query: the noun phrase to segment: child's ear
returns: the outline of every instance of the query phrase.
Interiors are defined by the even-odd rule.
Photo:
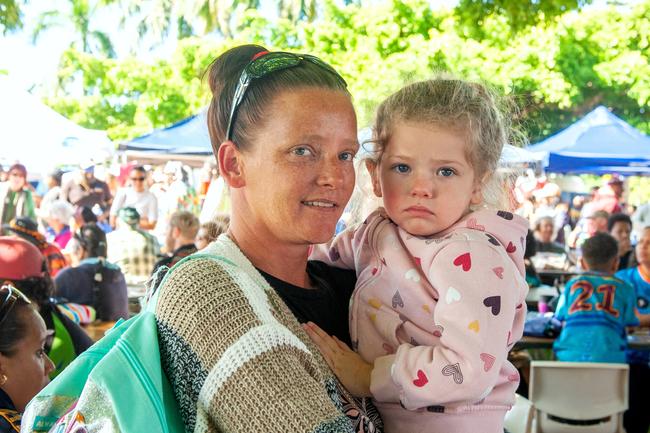
[[[478,179],[475,181],[470,200],[470,204],[475,206],[479,205],[483,202],[483,198],[482,185],[489,179],[489,175],[485,174],[480,180]]]
[[[378,162],[374,161],[370,159],[366,159],[365,162],[366,167],[370,175],[373,187],[374,194],[378,197],[382,197],[381,186],[379,181],[379,177],[378,172],[379,171]]]

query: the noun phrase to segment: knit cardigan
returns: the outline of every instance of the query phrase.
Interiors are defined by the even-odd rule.
[[[348,432],[381,432],[381,421],[371,405],[368,409],[362,401],[352,398],[335,377],[318,351],[285,304],[227,235],[221,235],[218,240],[173,268],[163,283],[156,311],[163,368],[171,384],[188,432],[306,432]]]

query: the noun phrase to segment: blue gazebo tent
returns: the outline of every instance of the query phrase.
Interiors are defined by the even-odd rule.
[[[633,175],[638,174],[650,174],[650,138],[610,112],[605,106],[599,106],[569,127],[537,144],[527,147],[527,149],[540,155],[546,162],[546,171],[561,173],[591,173],[595,174],[616,173]]]
[[[212,154],[212,147],[211,147],[206,118],[207,109],[203,109],[200,113],[180,121],[168,127],[155,130],[148,134],[136,138],[129,142],[122,144],[121,148],[122,150],[172,155],[194,155],[199,156],[203,155],[207,156]]]

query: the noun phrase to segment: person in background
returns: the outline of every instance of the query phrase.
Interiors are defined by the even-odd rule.
[[[27,175],[27,171],[24,165],[16,163],[9,168],[8,173],[8,181],[0,183],[0,225],[7,224],[16,217],[26,216],[34,220],[36,220],[35,205],[31,190],[28,187],[26,179]]]
[[[218,236],[227,231],[229,223],[229,216],[224,214],[219,214],[211,221],[201,224],[195,239],[195,243],[197,250],[201,250],[218,238]]]
[[[11,223],[4,226],[5,230],[27,241],[36,246],[47,261],[48,270],[51,277],[55,277],[59,271],[67,266],[67,260],[58,246],[47,241],[44,235],[38,231],[38,227],[36,222],[26,217],[20,217],[11,221]]]
[[[618,270],[635,267],[639,264],[637,263],[630,237],[632,229],[632,219],[627,215],[622,213],[618,213],[610,216],[608,220],[608,232],[617,240],[618,246],[618,255],[619,259]]]
[[[534,232],[536,240],[536,252],[548,252],[561,254],[565,252],[565,248],[563,245],[553,241],[554,229],[554,221],[552,217],[548,216],[545,216],[538,219],[535,224]]]
[[[91,346],[93,342],[87,334],[75,323],[61,313],[57,307],[51,300],[53,289],[52,281],[47,271],[47,266],[44,258],[37,248],[25,240],[15,237],[0,237],[0,281],[4,284],[8,283],[17,288],[38,306],[38,310],[48,330],[53,331],[52,343],[46,353],[56,366],[50,377],[54,378],[81,353]]]
[[[542,284],[541,279],[531,259],[537,252],[537,242],[534,236],[533,231],[529,229],[526,236],[525,241],[524,263],[525,269],[525,278],[527,283],[529,287],[538,287]]]
[[[147,181],[147,172],[143,166],[137,166],[131,169],[129,177],[130,185],[129,187],[120,188],[117,192],[110,208],[110,225],[115,228],[119,210],[123,208],[135,208],[140,216],[139,227],[144,230],[154,230],[158,217],[158,204],[156,196],[148,190]]]
[[[107,261],[120,267],[125,276],[127,284],[138,285],[145,283],[149,277],[157,261],[160,250],[156,237],[138,228],[138,224],[142,220],[137,210],[132,207],[126,207],[118,210],[117,229],[107,235],[108,249]]]
[[[197,217],[192,213],[188,211],[178,211],[171,216],[167,233],[165,247],[168,252],[167,256],[159,260],[155,265],[153,270],[154,274],[160,267],[165,266],[170,268],[181,260],[197,251],[197,248],[194,242],[199,228],[199,222]]]
[[[48,209],[51,204],[55,201],[60,199],[61,193],[61,185],[62,181],[63,173],[60,169],[56,169],[47,175],[44,183],[45,187],[40,200],[39,207],[41,209]],[[39,188],[40,187],[43,183],[39,184]]]
[[[554,344],[554,349],[557,359],[561,361],[626,363],[625,350],[627,346],[626,327],[639,325],[639,321],[636,315],[636,298],[633,287],[628,283],[614,276],[618,265],[618,246],[616,240],[608,233],[597,233],[585,241],[582,247],[581,267],[586,272],[568,281],[560,296],[555,315],[564,325],[559,337]]]
[[[4,166],[0,164],[0,182],[6,182],[8,179],[8,173],[4,168]]]
[[[46,217],[45,219],[48,225],[46,232],[46,239],[50,242],[54,243],[64,250],[72,236],[72,232],[70,228],[69,224],[74,214],[74,209],[67,201],[59,200],[52,203],[46,211]]]
[[[21,414],[30,400],[43,388],[49,383],[49,376],[55,367],[46,352],[46,345],[51,344],[51,333],[47,329],[43,320],[38,313],[36,305],[29,300],[22,292],[10,285],[1,285],[0,290],[0,433],[20,432]]]
[[[601,232],[608,232],[607,226],[609,217],[609,213],[603,210],[598,210],[585,216],[579,221],[574,230],[570,234],[567,245],[571,248],[577,248],[579,249],[584,241],[595,234]]]
[[[647,433],[650,426],[650,412],[647,405],[647,394],[650,387],[650,351],[627,350],[627,360],[630,365],[629,407],[624,416],[624,427],[628,433]],[[635,249],[638,266],[621,270],[616,273],[617,277],[629,283],[634,287],[636,298],[636,304],[639,314],[640,327],[650,327],[650,226],[643,229]]]
[[[643,204],[638,207],[635,212],[631,215],[631,219],[633,224],[633,235],[635,239],[639,239],[643,231],[646,226],[650,226],[650,201]]]
[[[107,261],[107,244],[106,235],[102,229],[95,224],[91,223],[83,226],[75,236],[80,248],[77,254],[80,261],[78,267],[70,267],[61,271],[54,280],[56,296],[65,299],[69,302],[92,306],[96,310],[98,319],[102,321],[115,321],[120,318],[129,319],[127,288],[125,278],[119,267]]]
[[[66,200],[76,207],[87,206],[95,211],[94,207],[98,208],[96,212],[99,216],[98,220],[106,220],[112,198],[110,190],[107,184],[95,177],[95,166],[92,161],[88,161],[80,166],[80,171],[71,179],[63,185],[61,192],[61,199]]]

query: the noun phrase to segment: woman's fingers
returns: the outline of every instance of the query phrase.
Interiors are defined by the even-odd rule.
[[[312,341],[315,337],[320,342],[319,347],[326,347],[328,351],[334,353],[340,349],[340,348],[336,341],[328,334],[315,324],[309,321],[306,325],[308,330],[313,334]]]
[[[344,351],[352,351],[350,347],[344,342],[340,340],[335,336],[332,336],[332,337],[337,344],[339,348],[340,349]]]

